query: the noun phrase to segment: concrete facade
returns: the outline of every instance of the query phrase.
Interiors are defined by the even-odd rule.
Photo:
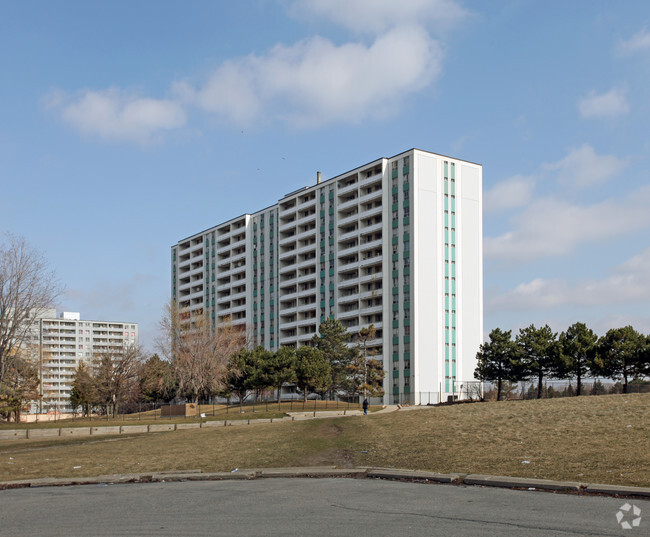
[[[462,391],[461,385],[473,380],[476,353],[482,340],[483,322],[482,245],[482,166],[470,162],[415,149],[387,158],[381,158],[333,178],[288,194],[272,206],[228,221],[180,241],[171,248],[172,296],[181,310],[200,310],[211,316],[214,326],[228,318],[236,325],[246,325],[254,342],[274,351],[282,345],[300,346],[308,343],[326,317],[338,318],[352,335],[373,323],[378,335],[369,345],[376,358],[384,362],[386,403],[424,404],[443,400]]]

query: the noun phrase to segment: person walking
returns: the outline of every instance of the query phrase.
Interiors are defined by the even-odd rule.
[[[364,398],[362,405],[364,415],[367,415],[368,411],[369,403],[367,398]]]

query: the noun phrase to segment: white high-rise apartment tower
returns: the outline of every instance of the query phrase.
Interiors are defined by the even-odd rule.
[[[378,337],[370,343],[385,369],[385,402],[434,403],[463,391],[462,385],[472,381],[483,328],[482,241],[482,165],[415,149],[387,158],[382,158],[333,178],[288,194],[274,205],[251,214],[245,214],[179,241],[171,250],[172,297],[181,309],[203,309],[217,324],[230,317],[232,323],[245,325],[256,342],[273,351],[283,345],[299,346],[309,343],[321,321],[330,316],[340,320],[351,334],[374,323]]]

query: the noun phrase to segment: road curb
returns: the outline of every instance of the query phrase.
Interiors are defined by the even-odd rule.
[[[98,476],[94,477],[42,478],[28,480],[0,481],[0,491],[22,488],[53,487],[80,485],[106,485],[113,484],[192,481],[247,480],[271,478],[324,478],[328,477],[386,479],[410,482],[491,487],[530,490],[542,490],[556,492],[589,494],[650,499],[650,488],[600,484],[588,484],[576,482],[471,474],[450,473],[444,474],[428,471],[370,467],[338,468],[332,466],[244,469],[238,468],[230,472],[219,472],[203,473],[199,470],[191,470]]]

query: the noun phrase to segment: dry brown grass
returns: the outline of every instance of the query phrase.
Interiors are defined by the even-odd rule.
[[[236,405],[199,405],[197,415],[192,417],[171,416],[165,415],[165,407],[161,410],[150,411],[121,415],[115,418],[98,416],[91,418],[83,417],[47,422],[22,423],[4,422],[0,423],[0,429],[33,429],[71,427],[94,427],[128,425],[146,425],[160,423],[183,423],[202,422],[214,420],[228,420],[274,418],[281,418],[289,412],[340,410],[360,410],[360,403],[349,403],[338,401],[318,401],[310,400],[305,403],[301,401],[281,402],[271,402],[254,404],[247,404],[240,407]],[[201,412],[205,414],[205,418],[200,417]],[[370,410],[377,410],[373,406]]]
[[[159,433],[136,436],[35,441],[8,441],[0,444],[0,480],[19,479],[32,477],[87,476],[107,474],[192,469],[207,471],[231,471],[235,468],[297,466],[318,464],[360,465],[422,469],[444,472],[478,473],[642,486],[650,486],[650,393],[528,401],[499,402],[424,408],[370,416]]]

